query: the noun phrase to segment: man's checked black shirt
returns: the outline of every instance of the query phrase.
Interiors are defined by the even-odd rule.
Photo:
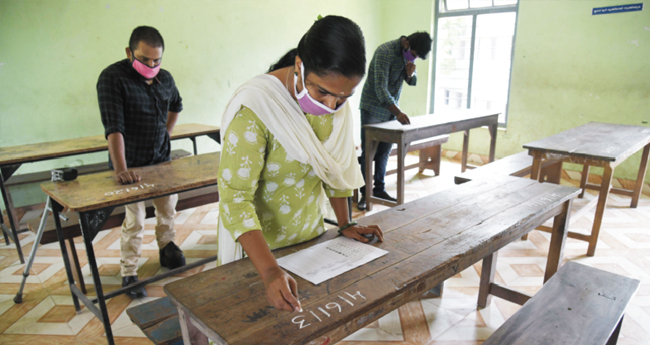
[[[126,163],[128,168],[140,167],[156,164],[170,160],[171,147],[169,135],[166,126],[168,112],[182,112],[182,100],[176,87],[172,76],[168,71],[161,69],[151,85],[147,84],[145,79],[132,66],[127,58],[104,69],[97,82],[98,101],[106,138],[112,133],[121,132],[124,138]],[[109,166],[113,169],[112,163],[109,155]]]

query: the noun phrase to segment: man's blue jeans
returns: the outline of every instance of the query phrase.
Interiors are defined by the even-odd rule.
[[[385,183],[384,181],[388,159],[392,148],[392,143],[388,143],[380,142],[377,148],[374,158],[375,165],[374,170],[374,179],[373,194],[380,192],[385,191]],[[366,153],[365,132],[363,128],[363,125],[380,123],[385,121],[375,118],[372,115],[368,110],[361,109],[361,143],[362,147],[361,162],[360,162],[362,173],[367,186],[368,184],[368,180],[365,175]],[[361,193],[365,196],[365,186],[360,188]],[[394,120],[395,116],[391,116],[390,120]]]

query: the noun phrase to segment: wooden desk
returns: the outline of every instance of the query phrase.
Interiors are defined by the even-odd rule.
[[[216,256],[198,261],[153,277],[140,281],[136,284],[104,294],[102,288],[92,242],[115,207],[199,188],[216,185],[220,154],[216,152],[183,158],[151,166],[132,169],[143,178],[138,184],[120,185],[115,179],[112,171],[82,176],[73,181],[65,182],[46,182],[41,185],[42,190],[52,198],[53,217],[57,227],[57,232],[76,311],[80,310],[79,300],[103,322],[109,344],[114,344],[111,328],[105,301],[132,289],[179,273],[217,259]],[[89,300],[75,284],[60,223],[59,214],[63,209],[73,212],[79,212],[80,225],[97,295],[97,299]],[[99,303],[99,307],[93,303]]]
[[[434,287],[484,258],[478,305],[487,305],[490,294],[522,304],[530,297],[493,283],[497,251],[549,219],[555,217],[545,276],[546,281],[556,272],[561,262],[572,200],[579,194],[579,189],[507,176],[494,180],[476,180],[358,220],[361,225],[379,224],[384,231],[385,242],[373,245],[389,251],[387,255],[316,286],[292,274],[297,281],[303,312],[283,312],[270,307],[266,299],[263,282],[249,259],[240,260],[165,285],[165,292],[178,307],[184,336],[188,336],[184,321],[185,317],[217,344],[333,344]],[[336,230],[330,230],[320,237],[302,244],[274,251],[277,258],[336,237]]]
[[[391,206],[404,204],[404,159],[410,145],[414,141],[455,132],[464,131],[464,136],[462,162],[462,171],[466,171],[467,163],[469,136],[469,129],[487,126],[491,137],[489,155],[489,162],[494,161],[497,134],[498,118],[499,113],[480,113],[472,111],[450,111],[436,114],[412,117],[410,125],[403,125],[396,120],[364,126],[366,142],[366,169],[365,173],[366,181],[372,181],[373,171],[372,161],[378,146],[379,142],[397,143],[398,166],[397,171],[397,203],[372,197],[372,187],[366,188],[367,211],[371,211],[373,202]]]
[[[0,223],[6,244],[10,244],[8,236],[15,242],[21,263],[25,262],[17,234],[18,232],[12,198],[4,184],[22,164],[54,159],[74,155],[104,151],[108,150],[107,139],[102,135],[88,137],[41,143],[0,148],[0,188],[5,206],[11,230],[7,229],[0,215]],[[219,127],[197,124],[180,124],[175,127],[171,136],[171,140],[188,139],[192,140],[194,148],[194,154],[197,155],[196,137],[206,135],[219,143]]]
[[[582,192],[580,198],[584,193],[584,188],[599,190],[599,196],[592,230],[590,235],[570,232],[569,237],[589,242],[587,256],[593,256],[595,252],[603,215],[610,189],[612,193],[626,195],[632,198],[630,208],[636,208],[644,182],[650,150],[650,128],[638,126],[592,122],[525,145],[533,159],[533,166],[531,174],[531,179],[539,179],[542,160],[553,160],[572,163],[584,164],[581,183]],[[611,184],[615,167],[642,148],[643,152],[635,186],[633,191],[611,188]],[[601,185],[588,184],[587,179],[590,166],[604,167],[604,172]]]

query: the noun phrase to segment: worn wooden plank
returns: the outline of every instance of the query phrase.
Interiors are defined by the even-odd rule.
[[[459,175],[455,176],[455,183],[459,184],[478,178],[492,178],[496,176],[508,175],[522,177],[532,173],[533,157],[529,156],[527,151],[523,151],[516,154],[511,155],[495,161],[465,172]],[[542,170],[547,167],[556,163],[548,160],[542,162]]]
[[[127,313],[131,320],[141,329],[148,328],[161,322],[166,319],[178,316],[176,306],[172,304],[169,298],[163,297],[150,302],[144,303],[134,307],[127,309]]]
[[[94,136],[40,143],[22,145],[0,148],[0,166],[27,163],[85,153],[104,151],[108,149],[107,142],[103,134]],[[175,127],[171,137],[172,140],[180,139],[202,135],[219,133],[219,127],[197,124],[180,124]]]
[[[12,175],[9,180],[5,182],[5,186],[8,187],[24,184],[51,180],[51,171],[46,171],[24,174]],[[109,170],[108,161],[99,163],[74,167],[77,171],[79,176],[100,172]],[[191,155],[191,153],[181,149],[171,151],[171,160]]]
[[[178,315],[178,313],[174,310],[175,315],[147,328],[143,329],[143,333],[156,345],[184,345]]]
[[[486,341],[483,345],[502,344],[523,345],[562,344],[591,345],[606,344],[618,325],[628,303],[639,287],[639,281],[634,279],[603,271],[573,262],[567,262],[543,287],[535,296],[510,318]]]
[[[139,183],[128,185],[121,185],[115,179],[112,171],[82,176],[73,181],[47,182],[41,185],[42,190],[69,211],[79,212],[99,209],[111,206],[121,205],[136,201],[216,184],[220,152],[216,152],[187,157],[157,165],[131,169],[143,178]]]
[[[364,218],[365,222],[382,224],[383,219],[403,218],[401,222],[395,221],[385,231],[386,242],[374,244],[389,251],[388,255],[317,286],[297,278],[303,309],[304,325],[310,322],[310,330],[306,332],[299,331],[300,321],[297,313],[287,313],[268,308],[263,287],[249,260],[242,260],[189,278],[185,281],[168,284],[165,288],[170,298],[188,307],[193,318],[231,344],[262,343],[303,343],[326,335],[332,341],[337,340],[418,296],[425,291],[517,238],[561,211],[561,204],[579,193],[578,189],[507,177],[495,182],[475,181],[457,188],[458,193],[440,193],[424,199]],[[509,205],[496,208],[494,200],[510,199]],[[279,256],[295,251],[296,247],[274,252]],[[186,284],[191,284],[195,292],[188,294]],[[402,212],[410,217],[396,217],[394,212]],[[328,310],[337,316],[326,319]],[[241,274],[250,274],[250,279],[241,279]],[[419,208],[423,210],[424,216],[413,211]],[[342,309],[338,311],[334,301],[338,301]],[[436,208],[423,207],[439,204]],[[336,235],[331,233],[325,235],[330,238]],[[491,203],[487,194],[492,195]]]
[[[650,127],[591,122],[525,145],[526,149],[558,154],[562,156],[567,155],[584,159],[602,160],[616,164],[621,162],[634,153],[650,143]]]
[[[176,207],[176,211],[180,211],[212,203],[219,201],[218,186],[211,186],[185,192],[179,193]],[[63,214],[68,220],[61,220],[61,225],[66,239],[81,236],[81,230],[79,224],[79,214],[75,212],[67,212]],[[124,215],[125,211],[124,207],[116,207],[113,211],[102,228],[102,230],[114,228],[121,225],[124,219]],[[41,240],[41,244],[46,244],[58,241],[56,230],[53,218],[48,216],[43,234]],[[152,200],[145,201],[146,209],[146,218],[150,218],[155,216],[155,211]],[[29,230],[35,233],[40,225],[40,218],[36,218],[26,222]]]

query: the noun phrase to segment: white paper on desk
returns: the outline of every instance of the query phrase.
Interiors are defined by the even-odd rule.
[[[318,284],[371,261],[384,255],[388,254],[388,251],[341,236],[283,257],[277,260],[278,264],[285,269],[315,284]]]

